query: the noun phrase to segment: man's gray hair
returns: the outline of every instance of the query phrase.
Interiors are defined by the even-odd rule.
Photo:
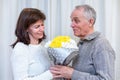
[[[75,9],[79,9],[83,8],[84,9],[83,14],[89,21],[92,17],[94,20],[94,24],[96,20],[96,11],[94,10],[95,9],[88,5],[78,5],[78,7],[77,5]]]

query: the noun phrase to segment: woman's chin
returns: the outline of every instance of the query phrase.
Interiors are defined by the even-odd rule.
[[[38,37],[40,38],[39,39],[43,38],[43,35],[42,35]]]

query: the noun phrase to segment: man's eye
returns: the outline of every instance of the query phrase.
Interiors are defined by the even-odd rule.
[[[76,22],[74,23],[79,23],[81,21],[79,20],[75,20],[77,19],[73,20]]]

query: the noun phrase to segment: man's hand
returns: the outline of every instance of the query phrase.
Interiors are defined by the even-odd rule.
[[[73,74],[74,69],[70,67],[58,65],[56,65],[52,67],[51,66],[50,70],[53,75],[54,78],[65,78],[70,79],[72,76],[72,72]]]

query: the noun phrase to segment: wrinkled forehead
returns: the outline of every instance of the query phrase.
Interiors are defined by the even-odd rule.
[[[70,17],[71,19],[75,17],[83,17],[84,16],[83,13],[84,9],[82,8],[78,8],[80,9],[74,9],[71,14]]]

